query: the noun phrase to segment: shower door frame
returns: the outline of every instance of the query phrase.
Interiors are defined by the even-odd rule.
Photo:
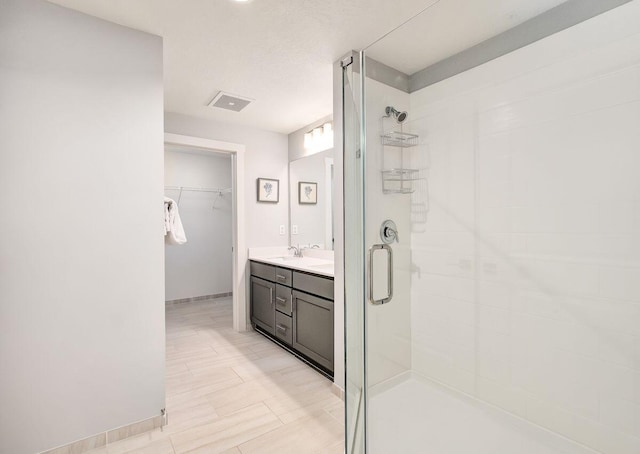
[[[366,191],[364,184],[366,166],[364,114],[364,82],[362,76],[365,72],[364,61],[364,51],[352,51],[334,64],[334,105],[341,107],[334,110],[335,143],[342,145],[342,153],[336,153],[336,167],[342,173],[343,189],[343,219],[341,237],[336,237],[336,251],[344,254],[341,261],[344,271],[344,377],[345,423],[345,454],[365,454],[367,450],[366,428],[367,424],[366,330],[366,241],[364,233]],[[355,403],[350,400],[350,379],[353,375],[360,392],[355,397]],[[344,84],[350,74],[352,76],[351,83],[357,82],[356,88]],[[356,241],[348,242],[347,238],[355,233]],[[350,340],[349,335],[355,332],[358,339]],[[356,184],[356,191],[349,191],[349,186]],[[355,316],[350,317],[351,310],[355,311]],[[356,109],[352,112],[348,112],[348,107]],[[351,243],[353,250],[348,247]]]

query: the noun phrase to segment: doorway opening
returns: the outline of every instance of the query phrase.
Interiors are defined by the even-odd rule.
[[[167,276],[165,285],[166,299],[170,301],[231,293],[233,312],[233,329],[238,332],[246,331],[248,327],[246,296],[245,270],[247,258],[244,229],[244,145],[202,138],[165,133],[165,153],[173,167],[165,169],[165,195],[184,205],[194,220],[194,234],[206,251],[215,252],[213,262],[199,267],[206,256],[197,246],[191,251],[170,251],[166,257],[166,272],[179,271],[180,279]],[[206,274],[214,271],[217,279],[206,280]],[[209,213],[202,208],[209,202]],[[209,227],[213,231],[207,232],[200,229]],[[229,287],[228,272],[229,265],[231,269]],[[185,296],[194,292],[206,294]],[[193,261],[183,267],[185,260]],[[225,238],[229,238],[230,242],[224,245]],[[225,288],[230,290],[216,291]],[[186,231],[187,239],[190,232]],[[224,249],[217,252],[216,248]],[[225,225],[225,220],[231,221]]]

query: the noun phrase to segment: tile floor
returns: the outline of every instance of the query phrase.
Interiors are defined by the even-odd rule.
[[[343,454],[343,402],[331,392],[331,382],[291,355],[255,332],[235,333],[231,327],[232,310],[230,297],[206,301],[178,304],[168,307],[166,314],[167,336],[166,388],[169,423],[162,431],[158,430],[92,450],[91,454],[117,454],[134,453],[151,454],[214,453],[235,454],[295,454]]]

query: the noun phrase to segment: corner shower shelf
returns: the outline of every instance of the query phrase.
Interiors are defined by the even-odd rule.
[[[382,178],[382,189],[384,194],[408,194],[412,193],[416,190],[414,182],[420,179],[420,173],[418,169],[404,168],[405,156],[405,149],[419,145],[419,135],[408,133],[402,131],[391,131],[385,132],[380,136],[383,147]],[[385,158],[386,152],[385,147],[392,147],[399,149],[395,153],[399,153],[395,162],[400,165],[396,167],[386,168],[385,163]],[[386,130],[383,123],[382,131]],[[401,124],[400,129],[403,129]]]
[[[381,134],[382,144],[386,146],[391,146],[405,148],[413,147],[418,145],[418,140],[419,136],[414,134],[408,133],[393,131]]]
[[[417,169],[395,168],[397,169],[382,170],[383,189],[383,193],[388,194],[394,193],[405,194],[413,193],[415,189],[413,182],[419,180],[419,170]]]

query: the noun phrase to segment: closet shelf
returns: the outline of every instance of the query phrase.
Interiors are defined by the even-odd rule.
[[[386,146],[392,146],[396,147],[405,148],[413,147],[418,145],[418,140],[419,136],[415,134],[393,131],[381,134],[382,144]]]
[[[219,188],[197,187],[173,186],[165,186],[164,189],[168,191],[171,190],[185,191],[206,192],[213,192],[222,194],[225,193],[231,193],[233,189],[229,188]]]

